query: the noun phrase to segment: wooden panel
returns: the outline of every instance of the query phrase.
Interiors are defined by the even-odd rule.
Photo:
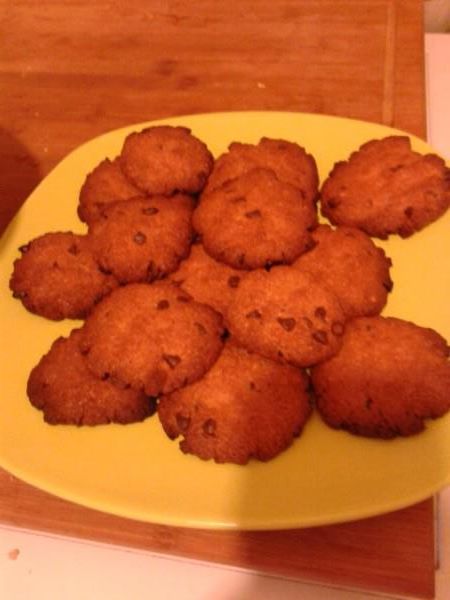
[[[200,530],[173,528],[127,520],[71,504],[26,485],[0,469],[0,522],[48,532],[57,533],[164,553],[242,567],[258,571],[308,580],[425,598],[433,598],[433,574],[434,569],[433,546],[433,529],[429,525],[433,518],[433,504],[431,500],[423,502],[408,509],[361,521],[324,527],[267,532],[243,532]]]

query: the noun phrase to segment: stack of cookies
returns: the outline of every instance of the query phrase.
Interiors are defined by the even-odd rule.
[[[50,424],[94,425],[138,422],[156,413],[169,439],[181,438],[180,449],[204,459],[245,464],[251,459],[270,460],[291,445],[303,430],[313,410],[317,410],[326,424],[358,435],[385,438],[421,432],[426,419],[439,417],[450,409],[450,369],[448,344],[437,332],[397,318],[380,316],[392,289],[391,260],[373,239],[396,235],[407,237],[439,218],[450,206],[450,171],[439,156],[417,154],[406,137],[396,136],[370,141],[334,167],[321,186],[314,157],[295,142],[263,138],[256,144],[233,143],[216,161],[205,144],[184,127],[154,126],[126,136],[120,155],[112,160],[105,159],[87,176],[79,195],[78,216],[88,226],[85,236],[71,232],[49,232],[22,246],[10,282],[11,290],[29,311],[48,319],[83,319],[67,338],[59,338],[31,372],[27,387],[29,399]]]

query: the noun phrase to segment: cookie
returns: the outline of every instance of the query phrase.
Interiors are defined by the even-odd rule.
[[[359,316],[372,316],[380,313],[387,301],[387,297],[393,286],[390,276],[391,261],[385,254],[383,250],[375,245],[370,237],[356,228],[340,227],[333,229],[326,225],[320,225],[312,234],[314,246],[311,250],[303,254],[293,263],[294,267],[312,274],[318,281],[326,284],[328,288],[332,290],[339,299],[347,318]]]
[[[158,409],[158,416],[167,435],[172,439],[182,436],[180,447],[183,452],[193,454],[205,460],[212,459],[219,463],[229,463],[246,464],[251,458],[267,462],[287,448],[301,432],[311,412],[311,408],[307,391],[308,379],[303,372],[289,365],[282,365],[248,352],[228,341],[218,360],[200,381],[160,398]]]
[[[21,247],[22,256],[15,261],[10,283],[10,287],[15,297],[19,298],[29,311],[52,320],[60,320],[65,318],[84,319],[98,301],[118,286],[114,277],[102,271],[94,257],[87,237],[69,232],[51,232],[38,237]]]
[[[117,158],[112,161],[108,159],[103,160],[86,178],[80,191],[78,209],[78,215],[81,220],[89,224],[98,219],[103,208],[113,202],[126,200],[141,194],[140,190],[129,181],[125,176],[120,166],[120,160]]]
[[[372,437],[387,438],[412,435],[424,429],[426,419],[438,418],[450,409],[450,364],[448,360],[449,349],[445,340],[436,332],[396,318],[360,317],[347,323],[341,351],[329,360],[313,368],[311,372],[313,385],[317,399],[317,407],[324,421],[333,428],[343,429],[355,434]]]
[[[175,192],[183,192],[193,194],[199,193],[204,187],[213,165],[213,157],[205,144],[191,133],[190,129],[185,127],[163,126],[154,126],[128,135],[124,142],[121,154],[121,166],[126,176],[142,191],[149,194],[170,195]]]
[[[306,272],[302,272],[292,267],[281,266],[272,268],[269,273],[265,270],[256,270],[249,273],[243,278],[232,302],[228,309],[226,321],[231,334],[239,344],[250,350],[277,361],[287,362],[300,367],[307,367],[327,359],[338,351],[341,345],[345,324],[345,316],[340,304],[335,295]]]
[[[167,393],[198,379],[209,369],[220,353],[223,343],[221,337],[223,332],[222,319],[211,307],[196,302],[176,286],[166,281],[161,281],[153,284],[130,284],[117,289],[94,309],[83,327],[80,348],[86,358],[88,366],[97,377],[110,377],[137,390],[144,390],[147,395],[156,396],[161,393]]]
[[[79,348],[80,330],[73,330],[68,338],[59,337],[52,345],[48,353],[44,355],[30,373],[27,385],[27,391],[31,404],[43,412],[44,420],[50,424],[95,425],[114,423],[126,424],[142,420],[153,414],[156,408],[156,403],[141,392],[115,385],[108,378],[100,379],[94,376],[88,369]]]
[[[194,244],[188,257],[180,263],[179,267],[169,278],[199,302],[209,305],[222,314],[226,314],[227,309],[239,286],[243,272],[215,260],[206,253],[201,244]]]
[[[301,191],[288,183],[281,182],[271,170],[257,168],[225,183],[220,187],[207,194],[202,194],[200,202],[194,212],[193,221],[194,229],[200,234],[205,250],[215,259],[238,269],[253,269],[274,264],[290,264],[311,245],[310,230],[316,226],[317,220],[315,205],[303,197]]]
[[[234,179],[256,168],[266,168],[272,170],[279,180],[290,184],[299,189],[306,200],[315,201],[318,191],[319,178],[316,164],[312,155],[308,154],[304,148],[295,143],[280,139],[274,139],[263,137],[258,144],[249,144],[234,142],[230,145],[227,152],[223,154],[215,161],[213,169],[208,181],[205,191],[209,192],[219,187],[229,180]]]
[[[360,228],[369,235],[385,239],[391,234],[398,234],[402,237],[407,237],[420,230],[443,215],[450,205],[450,172],[443,159],[433,154],[422,155],[412,150],[409,138],[405,136],[392,136],[367,142],[351,155],[348,161],[337,163],[323,185],[321,191],[321,213],[334,224]]]
[[[193,200],[189,196],[177,194],[170,198],[160,196],[135,198],[111,204],[102,209],[100,218],[89,226],[89,236],[96,259],[104,270],[111,272],[121,283],[152,281],[163,277],[176,269],[180,261],[188,255],[192,238],[192,230],[191,221],[193,209]]]

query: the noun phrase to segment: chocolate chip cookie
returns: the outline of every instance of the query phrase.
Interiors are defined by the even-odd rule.
[[[411,435],[423,430],[426,420],[443,416],[450,408],[450,374],[449,349],[445,340],[435,331],[396,318],[376,316],[357,318],[347,323],[341,351],[329,360],[314,367],[311,372],[313,385],[317,399],[317,407],[324,421],[334,428],[343,429],[355,434],[373,437],[388,438]]]
[[[176,269],[180,261],[188,255],[192,239],[192,228],[191,221],[194,204],[191,197],[179,193],[170,198],[156,196],[149,198],[141,197],[114,203],[103,208],[98,219],[89,226],[89,236],[95,256],[102,268],[111,273],[122,283],[152,281],[163,277]]]
[[[122,169],[129,180],[141,190],[148,194],[170,195],[175,192],[181,192],[196,194],[202,190],[212,169],[213,163],[213,158],[205,143],[193,135],[187,127],[163,126],[150,127],[138,132],[134,132],[128,135],[123,145],[120,157]]]
[[[387,302],[387,297],[393,286],[390,276],[391,262],[382,249],[376,246],[368,235],[356,228],[340,227],[333,229],[326,225],[320,225],[312,234],[314,246],[311,250],[301,255],[292,265],[296,268],[308,272],[334,292],[339,299],[347,318],[359,316],[369,316],[379,314]]]
[[[112,202],[126,200],[133,197],[141,195],[140,190],[129,181],[125,176],[120,165],[120,160],[117,158],[112,161],[108,159],[104,159],[86,178],[80,191],[78,209],[78,215],[81,220],[89,224],[98,219],[103,208]]]
[[[260,269],[250,272],[244,277],[228,310],[226,320],[231,334],[238,343],[250,350],[277,361],[287,362],[300,367],[307,367],[327,359],[338,351],[341,345],[345,326],[345,314],[336,296],[308,273],[300,271],[292,267],[281,266],[272,268],[269,272]]]
[[[94,425],[113,423],[127,424],[145,419],[156,411],[156,403],[141,392],[115,385],[109,377],[101,379],[93,375],[87,367],[79,348],[80,330],[73,330],[68,338],[59,337],[52,345],[49,351],[40,360],[30,373],[27,385],[27,391],[31,404],[43,412],[45,421],[51,424]]]
[[[147,395],[156,396],[161,393],[167,393],[198,379],[209,369],[220,353],[223,344],[221,336],[223,332],[222,319],[211,307],[196,302],[187,294],[166,280],[150,284],[129,284],[116,290],[96,307],[84,324],[79,347],[85,356],[90,369],[98,378],[110,377],[137,390],[144,390]]]
[[[50,232],[36,238],[19,248],[22,254],[15,262],[9,286],[15,297],[20,299],[29,311],[53,320],[68,318],[78,319],[85,318],[97,302],[117,286],[117,281],[113,276],[104,272],[95,260],[88,237],[70,232]]]
[[[443,159],[433,154],[422,155],[412,150],[409,138],[405,136],[392,136],[367,142],[346,161],[337,163],[323,185],[321,191],[321,211],[333,224],[350,226],[360,228],[369,235],[385,239],[391,234],[398,234],[403,237],[407,237],[420,230],[437,219],[446,212],[450,204],[450,172]]]
[[[221,187],[202,195],[199,205],[194,212],[193,221],[194,228],[200,235],[205,250],[215,259],[237,269],[253,269],[274,264],[290,264],[311,245],[311,230],[317,225],[317,216],[314,202],[303,197],[299,189],[278,179],[272,170],[257,168],[225,183]]]
[[[218,360],[200,381],[161,398],[158,407],[158,415],[166,433],[172,439],[182,437],[180,447],[183,452],[193,454],[205,460],[212,459],[219,463],[227,462],[245,464],[252,458],[264,461],[270,460],[288,447],[301,432],[311,412],[311,407],[307,390],[308,379],[303,372],[289,365],[282,365],[247,351],[228,341]]]

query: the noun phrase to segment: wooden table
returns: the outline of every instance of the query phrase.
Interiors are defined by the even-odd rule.
[[[334,114],[389,124],[423,137],[425,133],[422,4],[421,0],[318,0],[314,1],[272,0],[225,2],[218,0],[161,0],[42,1],[0,0],[0,113],[3,117],[0,133],[0,229],[4,227],[37,183],[72,149],[98,134],[127,124],[182,114],[244,109],[283,110]],[[330,583],[427,598],[434,596],[433,499],[404,510],[354,523],[285,532],[221,532],[180,529],[129,521],[67,503],[29,486],[0,470],[0,522],[84,537]]]

